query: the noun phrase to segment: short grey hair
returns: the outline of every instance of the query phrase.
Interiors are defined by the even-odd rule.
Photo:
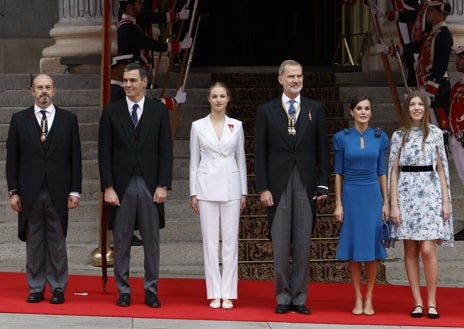
[[[292,59],[287,59],[289,60],[284,60],[280,65],[278,71],[279,76],[283,74],[285,70],[285,66],[287,65],[300,66],[302,69],[302,65],[297,61]]]

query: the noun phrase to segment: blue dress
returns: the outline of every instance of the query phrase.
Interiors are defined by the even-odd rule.
[[[343,175],[342,194],[342,202],[344,215],[336,254],[336,258],[343,260],[362,261],[371,261],[385,258],[387,254],[381,240],[380,230],[383,200],[378,175],[386,175],[386,154],[388,147],[388,137],[380,128],[374,129],[369,127],[362,135],[353,127],[336,133],[333,141],[335,156],[334,173]],[[362,136],[364,140],[364,148],[359,144]]]

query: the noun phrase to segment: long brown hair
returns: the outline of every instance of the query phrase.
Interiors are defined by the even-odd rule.
[[[420,124],[420,128],[422,128],[423,134],[422,144],[421,148],[423,152],[424,150],[426,141],[429,135],[429,110],[428,99],[421,91],[417,90],[409,93],[403,105],[402,118],[402,129],[404,133],[402,141],[402,146],[403,148],[406,142],[409,137],[411,128],[412,127],[410,114],[409,107],[411,100],[415,97],[419,97],[422,103],[424,104],[425,112]]]

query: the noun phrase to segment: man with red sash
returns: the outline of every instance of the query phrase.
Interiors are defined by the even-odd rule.
[[[379,17],[383,17],[390,21],[397,23],[399,38],[402,46],[417,42],[421,42],[426,31],[425,15],[427,7],[427,0],[422,0],[422,2],[418,0],[392,0],[393,8],[395,10],[385,12],[374,4],[375,13]],[[409,87],[413,87],[417,86],[415,70],[415,64],[417,55],[411,47],[405,46],[402,54],[402,58],[408,70],[407,83]]]
[[[416,74],[418,86],[431,100],[431,107],[434,111],[436,123],[441,129],[448,130],[449,128],[448,118],[449,110],[449,99],[451,87],[447,71],[449,60],[453,45],[453,38],[445,22],[446,17],[451,13],[451,5],[445,0],[428,0],[427,4],[426,21],[432,25],[432,28],[420,45],[418,61],[416,69]],[[434,123],[434,115],[431,116]]]
[[[451,88],[447,70],[449,60],[453,44],[453,38],[445,22],[446,18],[451,12],[451,6],[447,0],[425,0],[425,22],[431,26],[430,30],[426,27],[423,39],[406,45],[399,51],[406,53],[410,52],[419,54],[416,66],[416,75],[417,85],[430,100],[431,116],[431,122],[447,132],[449,128],[448,116],[449,114],[449,97]],[[389,53],[393,56],[394,54],[391,48],[384,45],[380,44],[373,47],[378,47],[379,52]],[[447,136],[446,132],[444,132],[445,144],[448,145]],[[419,32],[413,30],[413,35]],[[420,8],[418,16],[422,10]],[[373,8],[378,11],[377,7]]]

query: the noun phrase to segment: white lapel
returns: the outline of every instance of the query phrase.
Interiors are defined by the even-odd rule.
[[[222,134],[220,139],[218,139],[213,126],[209,115],[203,119],[201,123],[201,128],[199,132],[206,141],[210,143],[213,148],[219,153],[227,155],[227,146],[233,138],[237,131],[237,128],[232,119],[227,116],[225,118]]]
[[[216,149],[220,150],[220,144],[213,127],[210,117],[210,115],[207,116],[201,120],[201,125],[199,130],[199,134]]]
[[[225,121],[224,128],[222,136],[220,143],[221,143],[222,147],[226,147],[229,142],[230,142],[236,133],[238,128],[234,123],[232,119],[227,116],[226,115]]]

